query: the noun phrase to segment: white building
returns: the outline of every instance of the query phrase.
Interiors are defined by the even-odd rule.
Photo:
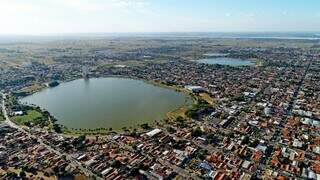
[[[146,136],[152,137],[162,132],[162,130],[161,129],[157,129],[157,128],[145,134],[148,135]]]
[[[185,88],[193,92],[193,93],[197,93],[205,91],[203,87],[199,86],[195,86],[190,85],[186,86],[185,87]]]
[[[18,115],[23,115],[24,114],[23,111],[16,111],[15,110],[14,115],[18,116],[16,115],[20,116]]]

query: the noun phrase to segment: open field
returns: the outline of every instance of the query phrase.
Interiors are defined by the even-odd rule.
[[[105,37],[100,39],[89,38],[71,41],[65,40],[61,40],[38,42],[13,43],[7,44],[0,44],[0,68],[13,67],[17,67],[22,68],[33,63],[42,63],[46,65],[50,65],[58,63],[64,63],[90,61],[92,57],[92,54],[96,54],[94,58],[103,64],[114,60],[123,61],[132,61],[131,65],[141,65],[133,61],[141,61],[145,60],[156,61],[175,59],[177,57],[187,60],[192,60],[201,58],[204,53],[217,52],[227,48],[236,47],[249,48],[258,46],[262,48],[279,47],[306,48],[317,47],[315,41],[305,40],[271,39],[267,40],[259,39],[237,39],[205,38],[187,37],[183,38],[175,37],[164,37],[160,38],[154,37],[133,37],[129,38],[119,37]]]
[[[44,85],[38,84],[39,83],[35,83],[27,87],[22,88],[19,92],[28,93],[26,94],[31,94],[35,92],[39,91],[44,88]]]
[[[212,105],[213,105],[215,101],[214,100],[208,93],[200,93],[199,95],[201,99],[205,100],[207,102]]]
[[[13,119],[16,123],[21,124],[27,123],[27,122],[31,123],[35,123],[37,124],[40,120],[41,122],[42,116],[43,115],[39,112],[35,110],[28,110],[26,115],[19,116],[15,116]]]

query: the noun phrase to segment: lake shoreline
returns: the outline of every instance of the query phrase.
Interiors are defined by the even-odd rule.
[[[170,113],[174,113],[177,109],[186,109],[191,105],[196,103],[196,99],[192,96],[192,94],[182,87],[174,86],[167,85],[161,82],[153,81],[148,80],[134,77],[126,76],[113,75],[109,75],[107,76],[93,77],[89,79],[112,78],[117,78],[134,80],[143,81],[143,82],[157,87],[161,87],[167,89],[171,89],[184,94],[192,99],[192,103],[187,103],[186,99],[182,106],[181,104],[178,108],[173,109],[169,111],[165,114],[165,118],[163,118],[159,121],[162,121],[169,118],[168,114]],[[64,130],[64,134],[72,135],[77,134],[75,135],[88,134],[96,134],[94,135],[101,134],[108,134],[114,132],[119,133],[124,131],[128,128],[120,130],[108,130],[104,128],[80,128],[78,131],[77,128],[70,128],[65,126],[58,122],[55,124],[58,124],[62,126]],[[71,79],[64,81],[60,81],[61,84],[78,80],[83,79],[81,78],[73,78],[75,79]],[[138,128],[142,124],[137,124],[137,125],[128,129],[133,129]],[[36,93],[37,93],[49,87],[46,87],[29,95],[29,96]],[[154,125],[157,121],[155,120],[149,125]],[[46,110],[46,109],[41,107],[41,109]],[[32,104],[28,104],[26,105],[30,105]],[[61,85],[57,86],[58,87]]]

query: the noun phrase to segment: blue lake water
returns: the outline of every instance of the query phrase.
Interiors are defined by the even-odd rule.
[[[222,57],[218,57],[220,58],[209,58],[197,60],[195,61],[199,63],[212,64],[227,65],[236,67],[237,66],[251,66],[255,64],[255,63],[249,60],[245,60],[234,58]]]

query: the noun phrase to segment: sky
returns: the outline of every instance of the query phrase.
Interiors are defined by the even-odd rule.
[[[320,0],[0,0],[0,34],[20,34],[27,35],[48,34],[71,33],[98,33],[121,32],[260,32],[307,31],[320,32]]]

